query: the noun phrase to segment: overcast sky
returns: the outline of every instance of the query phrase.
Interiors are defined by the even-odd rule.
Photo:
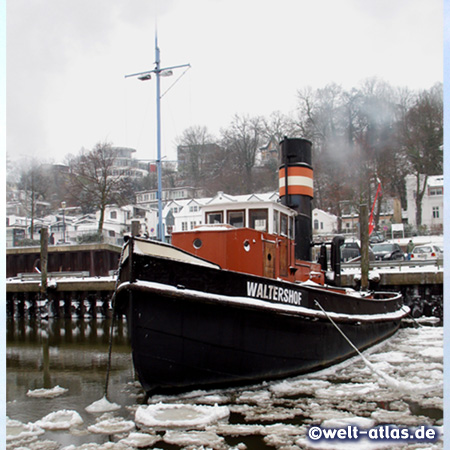
[[[192,66],[162,99],[162,150],[169,160],[176,157],[176,138],[191,125],[205,125],[214,136],[230,124],[234,114],[267,115],[277,110],[287,114],[295,112],[297,91],[307,86],[315,88],[334,82],[350,87],[357,86],[363,79],[376,76],[395,86],[406,86],[412,89],[427,89],[443,78],[442,1],[437,0],[254,0],[13,0],[7,3],[7,149],[9,158],[36,157],[48,162],[62,162],[67,154],[77,154],[82,147],[90,149],[99,141],[135,148],[140,159],[156,158],[155,117],[155,80],[142,82],[124,75],[155,68],[154,37],[157,24],[162,67],[188,63]],[[183,73],[185,69],[177,69],[172,77],[162,79],[162,93]]]

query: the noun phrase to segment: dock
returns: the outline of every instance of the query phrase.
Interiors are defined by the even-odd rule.
[[[40,254],[40,247],[21,247],[7,249],[7,277],[6,281],[7,301],[7,317],[41,316],[62,317],[66,318],[76,316],[83,317],[87,315],[93,317],[102,316],[107,317],[111,315],[112,309],[111,300],[114,290],[117,270],[121,251],[121,247],[108,244],[82,244],[78,245],[64,245],[48,246],[47,275],[47,291],[45,296],[41,291]]]
[[[48,247],[48,285],[46,297],[41,292],[41,276],[37,270],[39,263],[39,248],[35,247],[7,249],[7,268],[8,274],[6,283],[7,317],[19,317],[39,315],[57,317],[109,317],[113,311],[111,301],[114,290],[121,248],[107,244],[87,244],[81,245],[52,246]],[[411,307],[412,315],[443,316],[443,262],[439,261],[402,261],[370,262],[371,278],[379,280],[371,287],[381,290],[402,292],[406,304]],[[352,264],[346,263],[342,265],[341,286],[358,288],[359,263]]]

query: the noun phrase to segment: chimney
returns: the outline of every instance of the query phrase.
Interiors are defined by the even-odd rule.
[[[313,170],[311,164],[311,151],[312,143],[306,139],[285,137],[280,144],[281,165],[279,169],[279,194],[281,203],[295,210],[298,214],[295,219],[295,257],[300,260],[311,261],[312,228],[312,210],[311,203],[313,196]]]

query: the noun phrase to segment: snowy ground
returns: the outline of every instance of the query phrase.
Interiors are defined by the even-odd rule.
[[[139,448],[172,449],[258,449],[273,448],[285,450],[330,448],[335,449],[398,449],[443,449],[442,437],[438,442],[421,444],[411,443],[403,445],[391,442],[370,442],[366,439],[342,444],[310,441],[306,435],[312,424],[324,427],[346,427],[353,424],[367,429],[382,424],[393,424],[404,427],[431,426],[443,433],[443,327],[426,326],[419,328],[403,328],[394,337],[364,353],[369,363],[358,357],[316,374],[234,390],[198,391],[176,396],[157,396],[151,398],[148,405],[139,405],[135,398],[140,389],[133,382],[126,388],[132,397],[126,409],[103,398],[92,399],[83,411],[76,411],[67,400],[64,409],[56,410],[32,422],[20,422],[11,417],[7,420],[7,449],[54,450],[119,450]],[[27,392],[28,401],[42,400],[47,394],[50,401],[59,395],[64,396],[71,386],[56,386],[46,391],[41,389]],[[73,437],[84,435],[84,445],[73,444]]]

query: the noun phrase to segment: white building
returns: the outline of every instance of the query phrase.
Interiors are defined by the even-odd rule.
[[[140,233],[152,237],[156,237],[157,217],[157,212],[153,209],[132,205],[121,206],[113,205],[108,205],[105,210],[103,228],[104,241],[119,245],[123,245],[123,235],[131,232],[131,225],[134,220],[138,220],[141,226]],[[97,225],[100,217],[100,211],[97,211],[96,216]]]
[[[442,174],[437,176],[428,176],[426,189],[422,201],[422,226],[425,226],[432,233],[442,233],[443,227],[444,188],[444,178]],[[417,227],[416,218],[416,205],[417,179],[415,175],[408,175],[406,178],[407,202],[407,215],[408,223],[414,227]],[[424,175],[420,175],[421,186],[423,186]]]
[[[208,198],[189,199],[177,200],[172,200],[165,205],[163,212],[163,217],[165,218],[166,228],[166,235],[170,235],[174,231],[185,231],[194,229],[197,226],[202,225],[202,207],[212,200],[210,197]],[[168,217],[169,211],[173,218],[173,226],[169,222]]]
[[[315,208],[312,213],[312,219],[313,235],[324,235],[336,233],[338,228],[338,217],[332,214],[326,212],[322,210]]]

